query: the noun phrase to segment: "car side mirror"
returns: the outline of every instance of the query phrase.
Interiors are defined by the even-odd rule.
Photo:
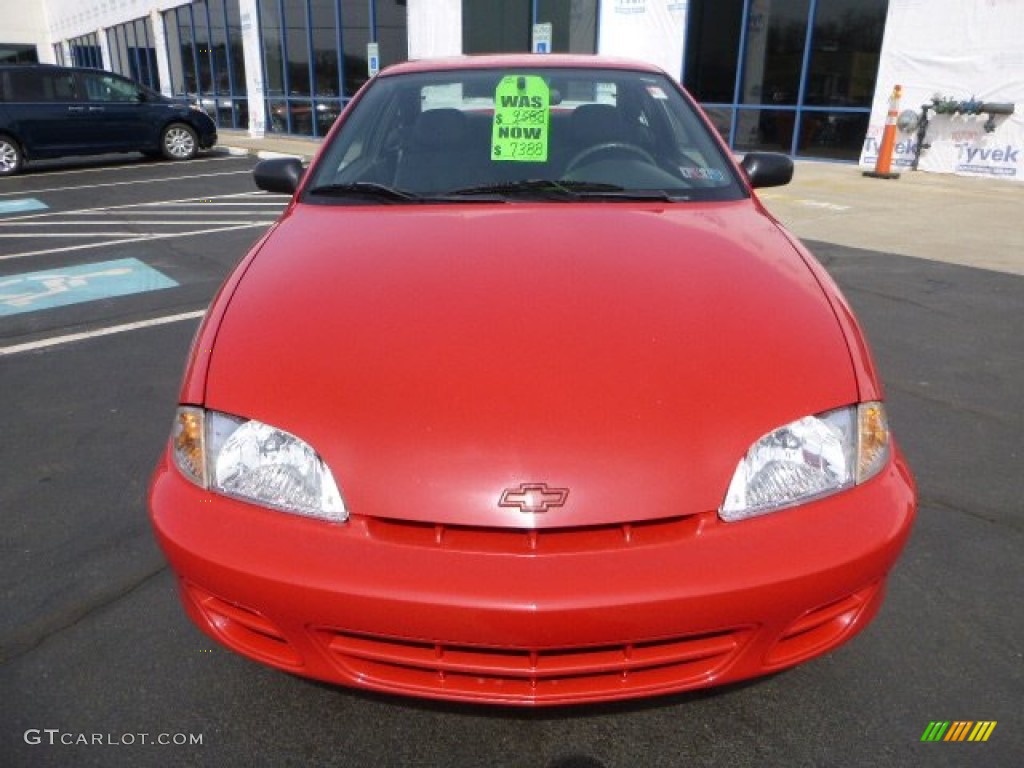
[[[273,158],[260,161],[255,167],[253,171],[254,180],[258,188],[268,192],[291,195],[296,191],[303,177],[304,169],[300,159],[288,157],[289,158]]]
[[[753,188],[760,188],[787,185],[792,179],[794,170],[793,160],[789,156],[778,153],[767,152],[751,152],[746,154],[740,164],[746,173]]]

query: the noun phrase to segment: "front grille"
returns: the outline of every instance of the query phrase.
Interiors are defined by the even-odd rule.
[[[454,645],[389,638],[334,630],[319,630],[316,634],[332,659],[344,672],[385,688],[468,699],[519,701],[570,700],[585,697],[619,696],[661,689],[680,689],[709,683],[740,650],[751,635],[752,629],[732,630],[628,644],[569,648],[523,649]]]
[[[512,529],[438,524],[383,518],[365,518],[366,535],[377,541],[394,544],[469,552],[524,554],[547,554],[601,551],[666,544],[690,538],[698,532],[701,515],[689,515],[629,523],[546,529]]]

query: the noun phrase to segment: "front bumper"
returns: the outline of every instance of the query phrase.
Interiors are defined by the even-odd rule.
[[[868,624],[882,603],[885,579],[908,538],[916,507],[914,484],[898,450],[887,469],[862,486],[807,505],[739,523],[725,524],[712,511],[640,525],[532,532],[430,526],[354,516],[347,524],[333,525],[267,510],[204,491],[184,479],[165,457],[157,468],[150,494],[152,520],[161,545],[178,577],[183,602],[191,618],[208,634],[239,653],[290,672],[339,684],[414,696],[515,705],[551,705],[639,697],[717,685],[773,672],[828,652]]]

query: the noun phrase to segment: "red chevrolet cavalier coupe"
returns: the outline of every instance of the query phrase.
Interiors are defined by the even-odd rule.
[[[647,696],[722,684],[779,670],[828,652],[864,628],[879,610],[887,577],[907,539],[916,509],[914,480],[889,430],[879,377],[852,311],[822,267],[759,203],[751,188],[788,183],[794,166],[783,156],[751,152],[737,165],[689,96],[666,74],[648,65],[589,57],[519,55],[422,62],[395,66],[370,81],[346,108],[308,171],[293,159],[263,161],[254,174],[262,189],[295,194],[286,212],[237,267],[212,305],[192,349],[171,436],[150,488],[152,523],[175,573],[188,615],[212,638],[248,657],[293,673],[345,685],[415,696],[513,705],[553,705]]]

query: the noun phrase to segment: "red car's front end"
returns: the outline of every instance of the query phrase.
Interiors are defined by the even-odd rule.
[[[635,697],[716,685],[782,669],[826,652],[862,629],[878,611],[887,577],[908,537],[916,505],[912,478],[886,424],[879,383],[855,321],[825,272],[746,194],[727,200],[430,201],[422,205],[331,205],[301,198],[239,267],[212,307],[193,349],[174,433],[152,483],[151,516],[191,617],[205,632],[242,654],[291,672],[346,685],[419,696],[515,705],[550,705]]]

